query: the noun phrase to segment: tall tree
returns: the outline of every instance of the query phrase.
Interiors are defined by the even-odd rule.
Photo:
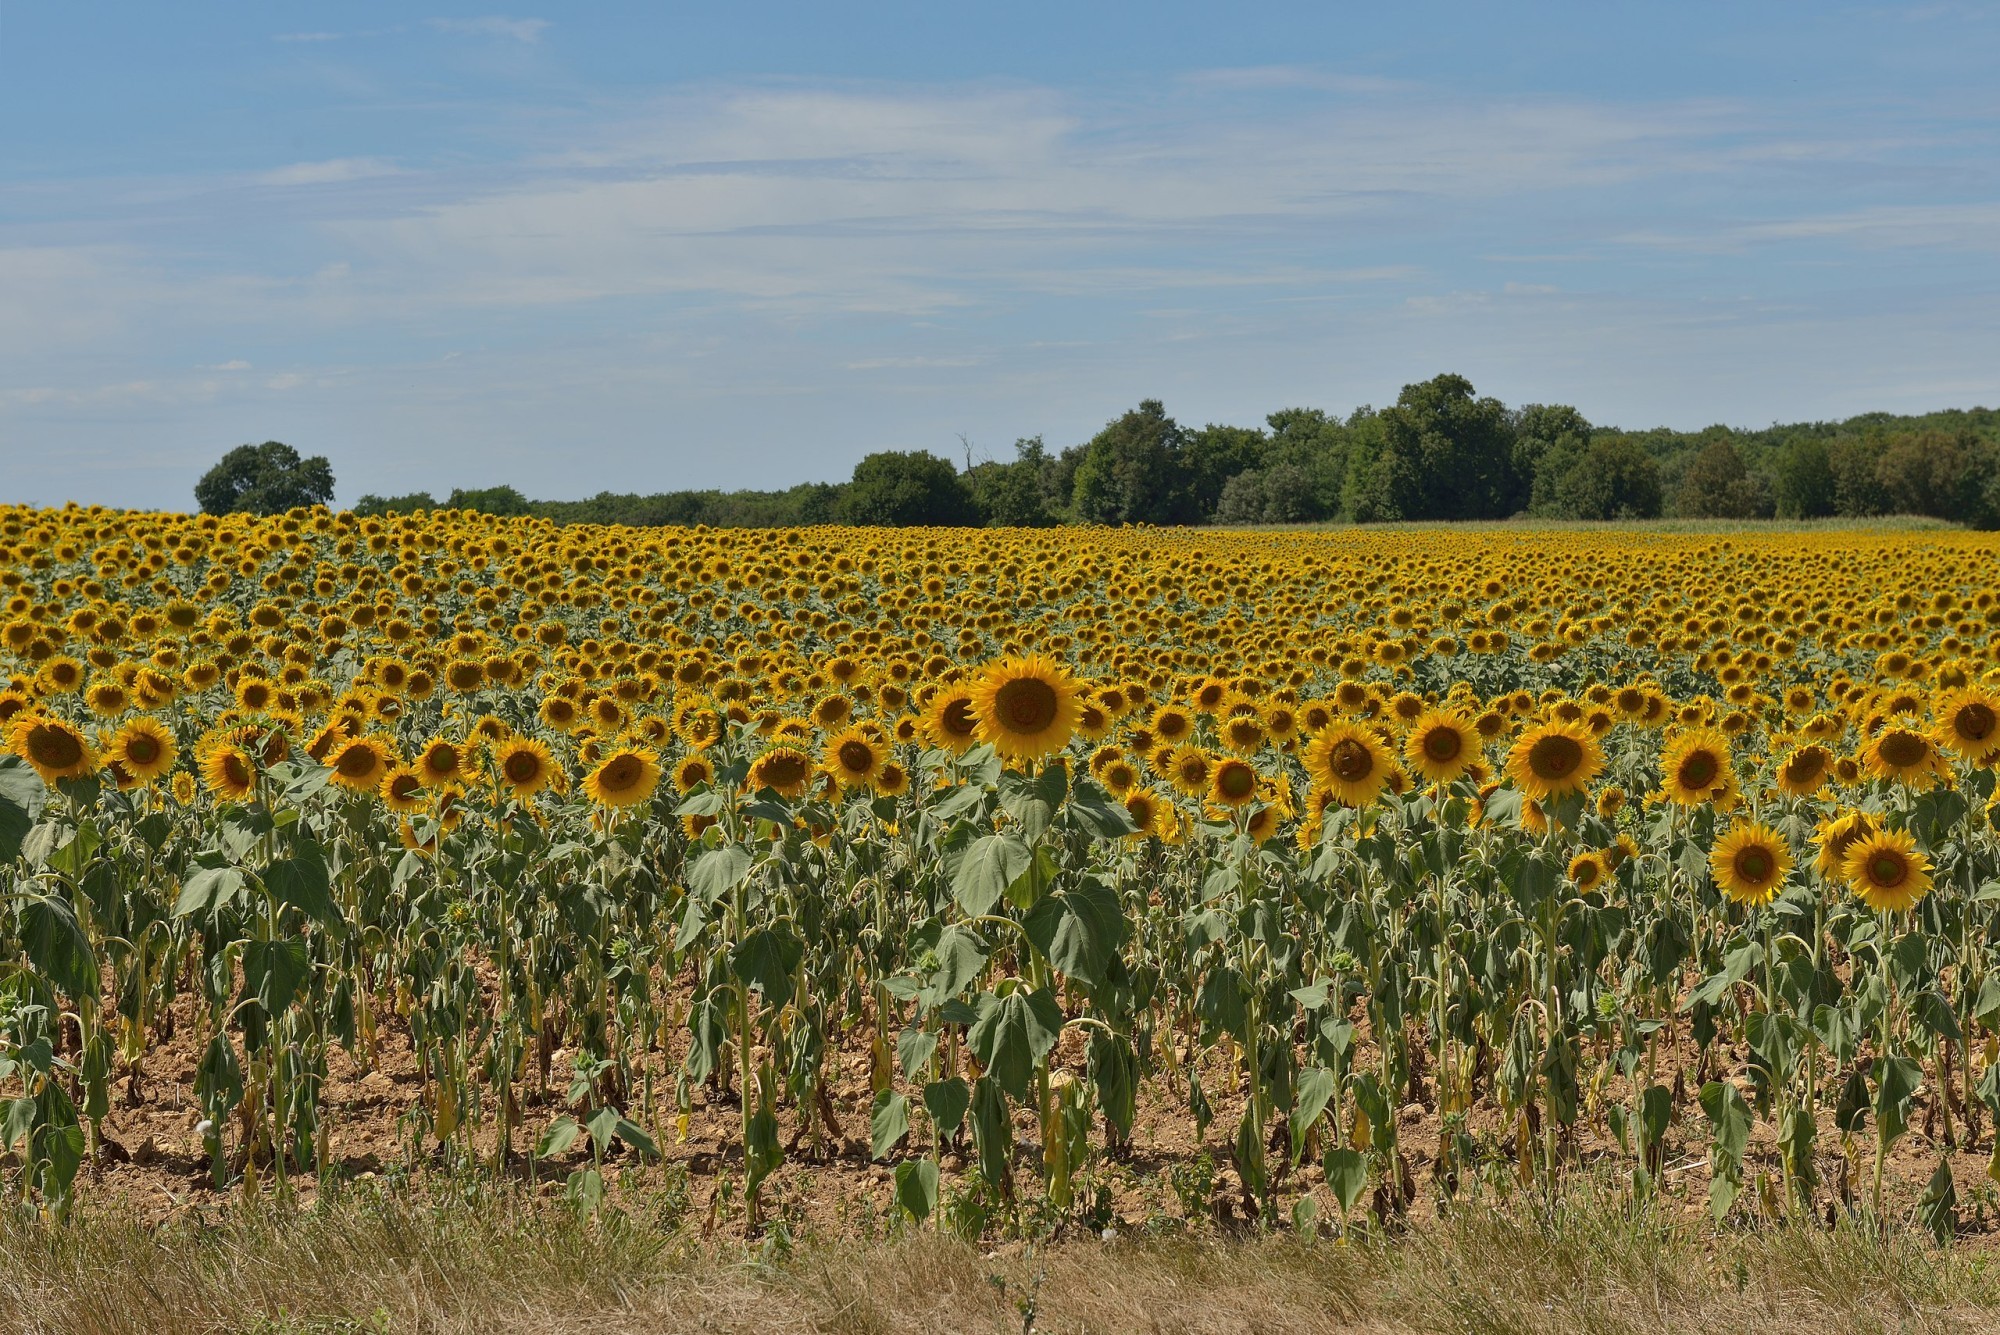
[[[1773,471],[1772,490],[1777,515],[1782,518],[1794,519],[1826,517],[1836,513],[1836,480],[1828,448],[1824,441],[1809,436],[1790,442],[1777,457]]]
[[[980,522],[973,498],[951,462],[924,451],[884,451],[868,455],[856,465],[851,479],[837,506],[842,519],[853,524],[892,526],[970,526]]]
[[[268,441],[258,445],[243,445],[231,450],[195,484],[194,495],[203,512],[211,514],[250,513],[261,515],[279,514],[296,507],[330,504],[336,483],[328,461],[324,456],[300,457],[296,450],[278,441]]]
[[[1165,411],[1161,401],[1149,399],[1111,422],[1079,450],[1073,468],[1070,495],[1071,517],[1081,522],[1169,524],[1188,521],[1184,452],[1187,433]]]
[[[1358,476],[1350,477],[1350,491],[1359,504],[1357,519],[1478,519],[1507,517],[1525,501],[1525,490],[1513,464],[1514,426],[1506,408],[1498,399],[1478,397],[1469,379],[1446,373],[1424,382],[1405,386],[1396,404],[1378,414],[1380,433],[1358,465]]]
[[[1734,519],[1768,517],[1772,512],[1769,489],[1762,476],[1750,471],[1728,433],[1715,433],[1689,464],[1675,498],[1676,513],[1682,517]]]

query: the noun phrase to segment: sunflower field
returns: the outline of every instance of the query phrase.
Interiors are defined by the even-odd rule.
[[[886,1167],[883,1207],[915,1221],[1033,1206],[1058,1221],[1098,1210],[1103,1167],[1148,1153],[1140,1108],[1167,1108],[1224,1161],[1238,1210],[1266,1225],[1392,1215],[1491,1183],[1539,1193],[1585,1166],[1648,1198],[1690,1150],[1716,1217],[1886,1216],[1884,1163],[1920,1142],[1939,1165],[1898,1208],[1947,1235],[1960,1206],[1948,1152],[1988,1148],[2000,1119],[1999,542],[1960,531],[1373,530],[1337,532],[616,529],[442,512],[366,519],[314,509],[263,519],[0,507],[0,869],[0,1115],[14,1192],[50,1213],[71,1208],[125,1108],[184,1099],[198,1174],[218,1191],[283,1194],[335,1167],[329,1081],[406,1052],[416,1065],[400,1151],[503,1175],[548,1173],[594,1205],[611,1169],[671,1156],[697,1108],[727,1110],[723,1203],[755,1228],[770,1179],[789,1161],[851,1156]],[[155,1067],[187,1053],[186,1086]]]

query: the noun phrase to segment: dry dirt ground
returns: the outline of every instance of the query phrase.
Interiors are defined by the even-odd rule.
[[[1109,1205],[1090,1224],[1129,1233],[1241,1228],[1248,1208],[1229,1154],[1241,1100],[1222,1094],[1221,1057],[1210,1052],[1202,1066],[1215,1117],[1199,1138],[1180,1082],[1157,1076],[1143,1084],[1129,1151],[1099,1157],[1080,1179],[1080,1196]],[[240,1187],[217,1191],[197,1127],[195,1024],[184,1000],[168,1039],[149,1048],[137,1101],[120,1071],[98,1153],[84,1166],[77,1191],[152,1223],[210,1211],[242,1196]],[[795,1145],[764,1188],[764,1217],[801,1236],[874,1236],[893,1212],[893,1162],[872,1162],[868,1144],[871,1060],[865,1024],[854,1029],[829,1064],[829,1090],[842,1135],[821,1146]],[[646,1163],[616,1146],[606,1164],[610,1181],[656,1198],[665,1186],[709,1235],[742,1234],[743,1211],[731,1208],[741,1181],[740,1109],[732,1090],[697,1086],[684,1128],[673,1106],[673,1077],[683,1053],[653,1053],[655,1108],[627,1108],[655,1136],[665,1163]],[[411,1114],[425,1094],[407,1027],[384,1006],[374,1063],[364,1072],[343,1049],[333,1049],[325,1095],[330,1164],[344,1180],[423,1180],[425,1167],[448,1161],[435,1141],[419,1142]],[[1977,1147],[1945,1145],[1945,1111],[1928,1083],[1911,1126],[1887,1164],[1891,1210],[1908,1216],[1942,1156],[1949,1160],[1957,1189],[1960,1246],[1981,1249],[2000,1236],[2000,1190],[1987,1173],[1994,1131],[1983,1125]],[[1437,1218],[1440,1119],[1421,1080],[1398,1113],[1406,1206],[1376,1188],[1356,1209],[1415,1223]],[[1707,1123],[1695,1099],[1691,1061],[1662,1173],[1664,1199],[1694,1221],[1708,1211]],[[1843,1182],[1858,1201],[1867,1198],[1873,1141],[1864,1133],[1844,1156],[1823,1114],[1816,1214],[1831,1222]],[[1490,1098],[1474,1108],[1469,1127],[1489,1159],[1460,1186],[1488,1199],[1515,1188],[1514,1126],[1503,1126]],[[550,1091],[523,1093],[521,1148],[562,1112],[563,1054],[557,1053]],[[1038,1193],[1038,1129],[1025,1109],[1016,1112],[1014,1176],[1023,1201]],[[1568,1147],[1576,1162],[1617,1183],[1629,1178],[1630,1156],[1601,1135]],[[1281,1182],[1281,1209],[1316,1187],[1322,1228],[1336,1205],[1311,1154]],[[571,1169],[588,1163],[587,1140],[561,1159],[514,1163],[516,1177],[534,1174],[536,1192],[555,1195]],[[1752,1133],[1746,1177],[1779,1176],[1773,1127],[1761,1120]],[[976,1175],[969,1138],[942,1154],[947,1192]],[[1073,1032],[1057,1050],[1056,1065],[1082,1071],[1082,1044]],[[1737,1207],[1754,1217],[1776,1202],[1752,1186]],[[796,1129],[795,1109],[780,1108],[781,1139],[789,1144]],[[922,1151],[922,1116],[898,1156]],[[489,1158],[495,1139],[490,1130],[473,1136],[473,1146]],[[308,1201],[318,1184],[308,1176],[294,1183]]]

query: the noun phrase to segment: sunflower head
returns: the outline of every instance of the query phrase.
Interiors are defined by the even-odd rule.
[[[1517,787],[1536,803],[1581,792],[1604,768],[1603,754],[1596,740],[1583,724],[1556,719],[1523,732],[1508,753],[1507,771]]]
[[[1246,760],[1233,756],[1218,761],[1211,769],[1207,791],[1209,800],[1221,806],[1232,809],[1239,808],[1255,800],[1258,794],[1259,777],[1254,767]]]
[[[972,690],[964,687],[951,687],[934,694],[922,716],[924,729],[935,746],[960,756],[978,742],[978,729]]]
[[[1964,689],[1947,694],[1939,700],[1934,710],[1936,738],[1940,744],[1975,764],[1988,765],[2000,760],[2000,697],[1980,689]]]
[[[643,748],[622,747],[605,756],[583,781],[585,793],[597,805],[615,809],[631,807],[650,800],[661,778],[661,769],[651,752]]]
[[[796,799],[804,793],[812,771],[811,762],[803,752],[794,747],[780,744],[767,749],[752,765],[748,777],[748,785],[754,792],[768,789],[788,799]]]
[[[425,804],[424,782],[415,768],[405,765],[396,765],[384,773],[376,792],[386,807],[400,814],[413,813]]]
[[[697,752],[682,758],[674,768],[674,783],[676,788],[684,793],[713,782],[715,777],[715,771],[713,765],[704,754]]]
[[[1064,747],[1077,729],[1080,689],[1063,666],[1039,654],[1002,660],[986,669],[974,687],[972,702],[977,736],[1009,761],[1034,761]]]
[[[1677,735],[1668,742],[1661,757],[1661,791],[1668,800],[1680,806],[1695,806],[1713,801],[1732,787],[1734,776],[1728,737],[1717,729],[1697,728]]]
[[[87,775],[97,770],[98,762],[84,733],[66,722],[44,715],[24,711],[16,716],[12,730],[13,750],[33,768],[48,783]]]
[[[1414,721],[1404,742],[1404,756],[1410,768],[1427,781],[1435,783],[1450,783],[1460,777],[1481,752],[1479,736],[1469,723],[1457,714],[1433,709],[1422,714]]]
[[[331,751],[326,760],[332,782],[351,791],[366,793],[376,791],[392,764],[391,752],[387,743],[375,737],[360,737],[345,742]]]
[[[256,778],[255,764],[249,751],[235,743],[223,743],[209,749],[202,760],[202,776],[212,794],[222,801],[239,802],[247,800],[255,790]]]
[[[1859,839],[1848,849],[1842,868],[1851,889],[1871,908],[1885,913],[1909,910],[1928,893],[1932,883],[1930,862],[1916,848],[1914,837],[1904,831],[1878,830]]]
[[[139,717],[128,722],[111,738],[107,751],[109,757],[134,784],[150,783],[170,771],[177,755],[177,746],[172,733],[154,719]]]
[[[1315,736],[1306,751],[1305,766],[1314,786],[1332,793],[1343,805],[1362,808],[1374,802],[1389,785],[1392,762],[1386,745],[1375,731],[1360,724],[1343,721],[1332,725]]]
[[[500,743],[492,751],[494,767],[500,785],[517,797],[529,797],[549,786],[553,777],[553,760],[547,747],[539,741],[527,738],[514,737]]]
[[[822,769],[837,780],[844,789],[871,785],[886,757],[882,745],[859,727],[849,727],[828,741],[823,753]]]
[[[1753,822],[1737,824],[1716,842],[1711,851],[1710,868],[1716,883],[1731,901],[1752,906],[1768,904],[1776,897],[1794,863],[1788,841],[1773,828]]]
[[[1864,745],[1859,757],[1860,763],[1871,778],[1887,780],[1918,788],[1926,787],[1938,776],[1943,766],[1931,737],[1907,719],[1897,718],[1889,722]]]
[[[1811,796],[1825,786],[1832,772],[1835,757],[1828,748],[1816,742],[1809,742],[1792,750],[1778,765],[1774,777],[1776,785],[1785,794],[1800,797]]]

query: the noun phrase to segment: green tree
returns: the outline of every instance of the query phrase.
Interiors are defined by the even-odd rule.
[[[1298,490],[1286,502],[1297,509],[1299,522],[1337,518],[1341,512],[1352,435],[1344,423],[1319,409],[1287,408],[1266,416],[1270,437],[1264,451],[1265,467],[1297,470],[1288,476],[1298,481]]]
[[[1183,455],[1187,434],[1166,412],[1161,401],[1149,399],[1113,421],[1077,451],[1071,471],[1070,516],[1079,522],[1113,524],[1128,523],[1168,524],[1186,521],[1188,488]]]
[[[258,445],[243,445],[231,450],[197,482],[193,492],[203,512],[210,514],[249,513],[261,515],[279,514],[296,507],[330,504],[336,483],[328,461],[324,456],[300,457],[296,450],[278,441],[268,441]]]
[[[510,484],[491,487],[475,489],[455,488],[444,503],[445,507],[498,516],[524,516],[533,512],[536,505]]]
[[[1835,514],[1845,518],[1871,517],[1885,513],[1887,503],[1877,482],[1876,469],[1878,446],[1855,437],[1833,441],[1827,448],[1828,465],[1832,480]]]
[[[1772,490],[1776,513],[1781,518],[1796,519],[1825,517],[1836,513],[1836,481],[1827,444],[1820,439],[1808,437],[1793,441],[1778,455],[1773,472]]]
[[[1606,436],[1584,445],[1569,469],[1553,484],[1555,512],[1564,517],[1593,520],[1625,520],[1657,517],[1661,513],[1662,493],[1658,463],[1637,443],[1623,436]]]
[[[1387,520],[1501,518],[1516,512],[1527,498],[1514,462],[1515,427],[1504,405],[1492,397],[1480,398],[1467,378],[1447,373],[1404,388],[1396,404],[1377,415],[1379,429],[1350,470],[1349,489],[1356,519]]]
[[[402,495],[386,497],[371,493],[362,495],[355,503],[353,509],[357,515],[376,516],[393,513],[398,514],[407,514],[439,508],[434,497],[428,491],[418,491]]]
[[[1554,495],[1558,481],[1568,475],[1591,442],[1594,428],[1576,408],[1565,405],[1533,405],[1526,405],[1514,413],[1513,469],[1517,486],[1526,486],[1526,496],[1516,493],[1516,509],[1525,507],[1531,514],[1552,514],[1558,505]]]
[[[1210,424],[1187,436],[1182,453],[1185,492],[1177,507],[1189,522],[1208,522],[1215,514],[1226,483],[1237,474],[1261,465],[1268,442],[1263,430]]]
[[[841,519],[851,524],[889,526],[969,526],[980,522],[973,498],[951,462],[924,451],[884,451],[868,455],[858,463],[837,508]]]
[[[1773,512],[1768,487],[1761,475],[1750,472],[1728,434],[1715,434],[1689,464],[1675,497],[1675,512],[1682,517],[1735,519],[1767,517]]]
[[[1882,450],[1876,464],[1876,477],[1890,512],[1934,517],[1957,521],[1972,518],[1981,505],[1983,480],[1980,467],[1979,442],[1968,434],[1931,430],[1892,435]]]
[[[999,527],[1045,527],[1057,523],[1048,484],[1053,462],[1039,436],[1016,441],[1016,458],[1011,462],[986,461],[976,466],[966,477],[978,509],[988,525]]]

